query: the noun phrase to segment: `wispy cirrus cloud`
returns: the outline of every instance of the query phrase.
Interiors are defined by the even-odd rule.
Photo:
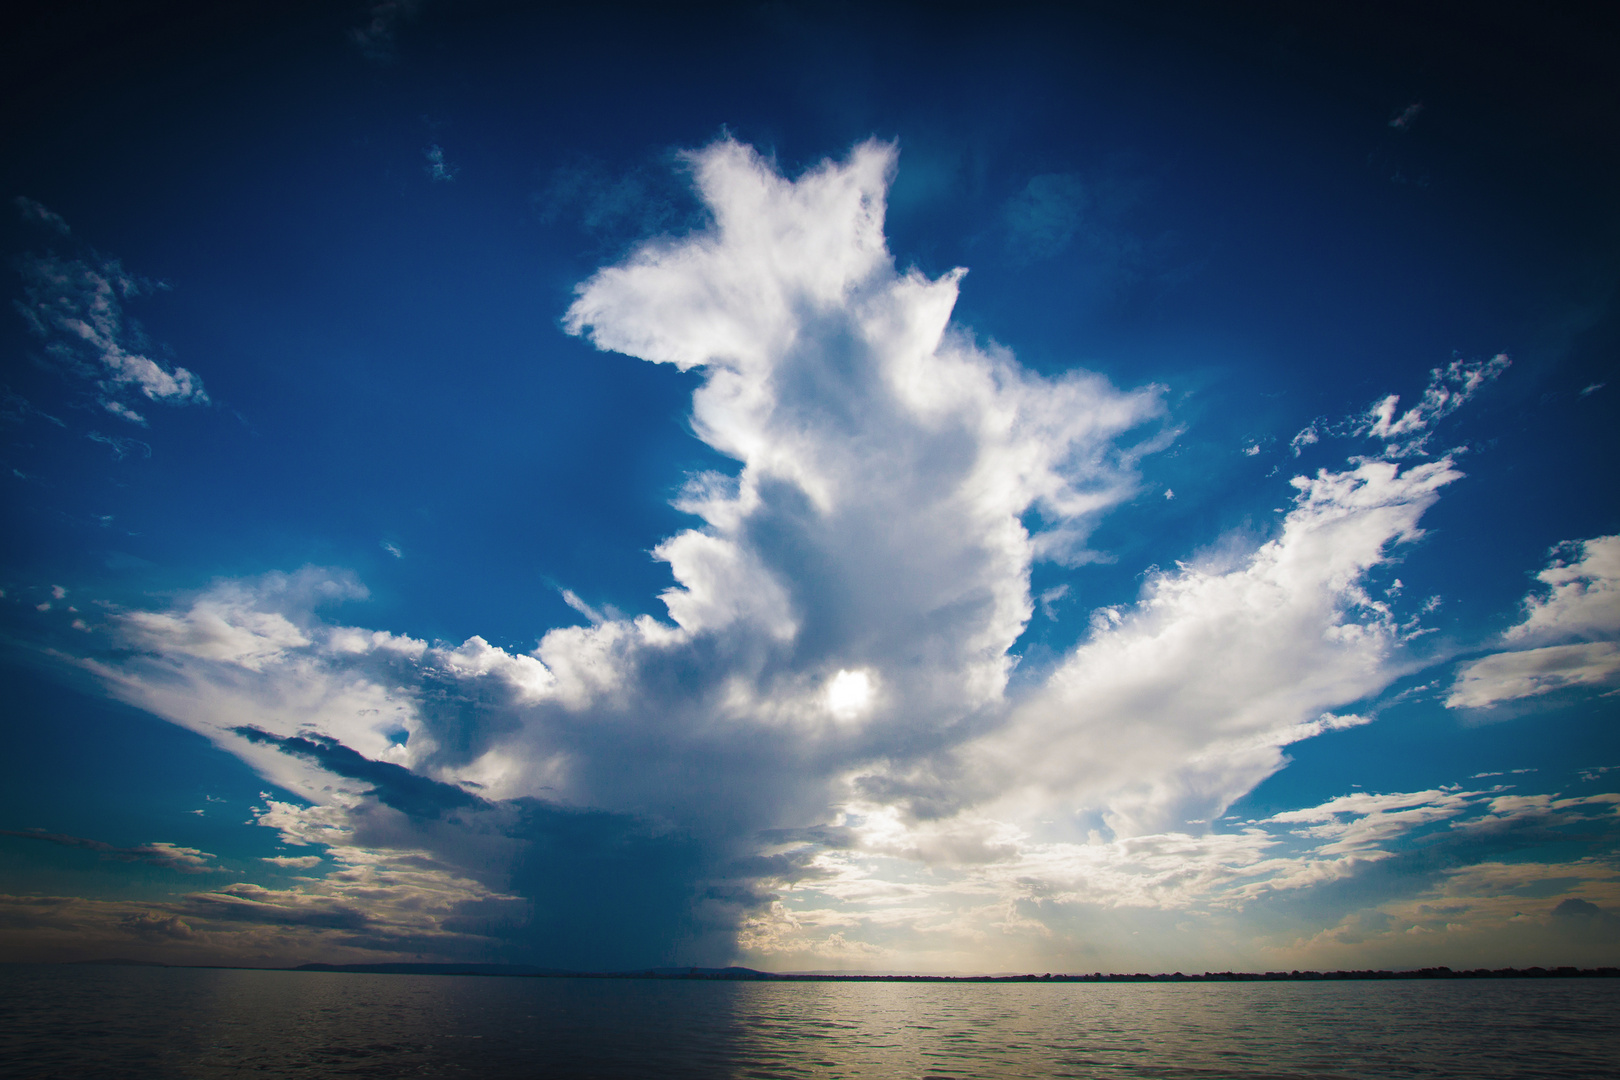
[[[44,226],[62,236],[67,237],[71,235],[71,230],[64,218],[37,201],[23,196],[18,196],[13,201],[23,219],[28,222]]]
[[[546,225],[569,224],[599,241],[629,237],[642,238],[669,230],[683,218],[683,192],[679,191],[673,177],[644,166],[614,171],[603,161],[579,155],[550,171],[545,184],[530,197],[537,218]]]
[[[144,426],[147,420],[136,406],[152,403],[173,405],[209,403],[209,398],[200,378],[184,367],[168,364],[149,355],[154,349],[140,329],[125,313],[124,303],[138,296],[167,287],[126,272],[120,261],[87,251],[77,256],[28,254],[17,262],[23,279],[23,297],[14,305],[44,346],[45,355],[65,376],[90,389],[98,406],[117,417]],[[32,200],[18,200],[25,218],[50,226],[62,236],[69,236],[65,221]]]
[[[365,58],[376,63],[392,63],[398,59],[397,37],[400,24],[413,18],[426,0],[375,0],[369,5],[366,22],[351,28],[348,34],[349,38]]]
[[[1045,173],[1033,176],[1002,205],[1000,214],[1006,258],[1014,266],[1034,266],[1070,251],[1082,257],[1071,262],[1068,272],[1076,276],[1081,292],[1100,296],[1113,295],[1172,270],[1169,259],[1178,247],[1174,232],[1146,229],[1146,215],[1140,213],[1155,185],[1151,179],[1136,174],[1125,160],[1116,160],[1083,172]],[[1190,265],[1177,273],[1190,272]]]
[[[1008,200],[1003,209],[1009,247],[1019,256],[1028,260],[1051,258],[1068,247],[1080,231],[1091,201],[1087,186],[1079,176],[1071,174],[1043,174],[1031,178],[1022,190]]]
[[[1388,126],[1402,132],[1409,131],[1424,108],[1421,103],[1414,103],[1404,107],[1397,115],[1388,122]]]
[[[435,183],[453,181],[460,168],[449,161],[443,148],[436,143],[431,145],[424,153],[427,163],[424,167],[424,171],[430,180]]]

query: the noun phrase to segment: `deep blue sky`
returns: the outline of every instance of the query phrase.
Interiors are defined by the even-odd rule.
[[[930,970],[1615,962],[1620,943],[1614,814],[1620,594],[1616,155],[1615,29],[1578,5],[619,5],[568,14],[522,5],[388,1],[368,5],[39,4],[7,18],[0,230],[13,308],[0,323],[4,724],[0,883],[23,928],[3,948],[17,959],[117,955],[259,963],[426,956],[604,967],[671,961]],[[871,303],[915,312],[904,274],[937,283],[962,266],[950,331],[928,362],[989,374],[951,403],[945,429],[895,388],[905,353],[872,336]],[[821,177],[884,201],[887,254],[826,295],[814,276],[859,245],[836,208],[793,217]],[[671,504],[700,473],[743,478],[745,498],[701,517]],[[702,396],[732,371],[773,405],[703,413]],[[771,343],[752,367],[714,327],[735,317]],[[646,363],[689,332],[701,366]],[[735,219],[777,237],[759,253],[723,226]],[[1049,491],[1011,464],[1052,453]]]

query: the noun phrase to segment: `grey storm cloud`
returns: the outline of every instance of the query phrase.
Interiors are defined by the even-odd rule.
[[[414,817],[439,817],[449,810],[487,806],[484,800],[456,786],[435,781],[396,764],[368,759],[335,739],[317,734],[281,737],[251,726],[240,726],[230,730],[249,741],[273,746],[283,753],[300,757],[335,775],[360,780],[372,785],[367,794],[375,796],[381,803]]]

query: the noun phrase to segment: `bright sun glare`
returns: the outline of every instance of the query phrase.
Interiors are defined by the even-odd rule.
[[[865,671],[840,670],[829,682],[826,693],[828,708],[839,720],[853,719],[865,711],[870,702],[872,694],[871,680]]]

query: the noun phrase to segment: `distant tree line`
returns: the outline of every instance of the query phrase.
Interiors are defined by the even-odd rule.
[[[1169,973],[1117,973],[969,976],[915,975],[811,975],[756,973],[752,975],[728,974],[677,976],[693,978],[755,978],[768,981],[929,981],[952,982],[1085,982],[1089,983],[1315,981],[1509,978],[1620,978],[1620,968],[1606,967],[1586,969],[1565,966],[1548,969],[1543,967],[1458,970],[1442,967],[1402,971],[1366,970],[1239,972]]]
[[[1069,982],[1102,983],[1179,982],[1341,981],[1356,980],[1593,978],[1620,978],[1620,968],[1541,967],[1457,970],[1442,966],[1400,971],[1383,970],[1285,971],[1256,972],[1142,973],[1041,974],[960,976],[919,974],[809,974],[775,973],[740,967],[716,968],[658,968],[613,972],[594,972],[539,968],[520,965],[476,964],[391,963],[387,964],[306,964],[292,970],[361,973],[469,975],[536,977],[802,982],[958,982],[981,983]]]

